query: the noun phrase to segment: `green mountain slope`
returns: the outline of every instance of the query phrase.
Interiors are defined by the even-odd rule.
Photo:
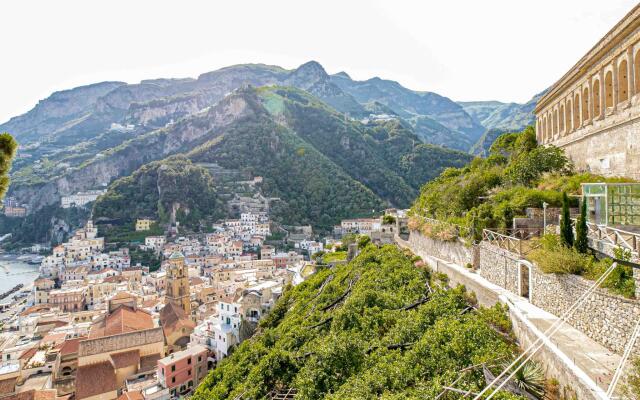
[[[364,124],[348,118],[304,91],[288,87],[269,87],[265,88],[247,88],[236,92],[205,114],[183,120],[178,124],[189,125],[192,133],[187,139],[179,135],[184,129],[162,130],[131,140],[117,150],[88,164],[88,166],[109,164],[134,151],[145,152],[136,159],[162,156],[170,142],[172,151],[184,153],[194,164],[216,164],[225,169],[242,171],[250,176],[263,176],[262,190],[267,196],[280,199],[272,203],[275,219],[286,224],[310,224],[326,230],[343,218],[364,215],[387,206],[408,206],[423,183],[448,167],[464,165],[471,158],[463,153],[421,143],[409,127],[396,120]],[[121,218],[104,210],[126,209],[125,205],[107,204],[99,200],[95,206],[96,215],[113,218]],[[126,199],[120,185],[112,185],[106,198]],[[135,205],[146,209],[155,209],[156,197],[149,197],[145,206]]]
[[[517,349],[495,331],[509,332],[510,320],[498,309],[481,309],[477,312],[465,312],[472,298],[462,287],[448,291],[439,289],[430,294],[426,286],[436,287],[430,273],[413,265],[412,259],[395,246],[376,247],[370,244],[356,259],[347,265],[322,270],[294,288],[287,288],[270,313],[261,323],[257,333],[238,347],[211,372],[196,390],[194,400],[234,399],[259,399],[273,390],[297,389],[296,399],[433,399],[458,376],[461,369],[480,363],[494,364],[498,359],[509,360]],[[486,385],[482,374],[474,372],[464,375],[456,384],[457,388],[474,391]],[[425,296],[429,299],[414,307],[404,308],[422,300]],[[497,398],[518,398],[501,394]]]

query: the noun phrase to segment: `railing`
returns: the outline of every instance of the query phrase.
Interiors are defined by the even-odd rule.
[[[505,230],[506,233],[512,233],[511,235],[501,233],[487,229],[483,229],[483,240],[495,245],[500,248],[519,255],[524,256],[536,248],[540,247],[540,243],[530,240],[531,238],[540,236],[539,232],[536,236],[533,232],[526,232],[528,229]],[[520,237],[515,236],[520,234]]]
[[[593,223],[587,222],[588,237],[631,251],[634,255],[638,255],[640,252],[640,234],[606,226]]]

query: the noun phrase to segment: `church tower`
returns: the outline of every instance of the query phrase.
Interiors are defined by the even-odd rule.
[[[169,258],[169,264],[167,274],[165,304],[173,303],[176,306],[182,308],[188,318],[191,314],[191,308],[190,291],[188,273],[188,266],[185,265],[184,255],[180,252],[174,252]]]

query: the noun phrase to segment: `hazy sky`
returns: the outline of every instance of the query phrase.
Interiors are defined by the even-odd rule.
[[[495,100],[524,102],[559,78],[619,20],[635,5],[631,0],[516,0],[361,1],[345,0],[293,0],[163,1],[159,0],[39,1],[0,1],[2,27],[0,85],[0,122],[27,111],[53,91],[105,80],[120,80],[132,83],[148,78],[196,76],[201,73],[236,63],[259,62],[292,68],[311,59],[319,61],[330,74],[344,70],[355,79],[363,80],[376,76],[396,80],[411,89],[433,91],[456,100]]]

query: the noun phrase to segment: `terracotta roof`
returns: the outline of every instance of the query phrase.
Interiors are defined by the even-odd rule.
[[[157,366],[157,361],[161,358],[161,354],[157,353],[149,355],[140,358],[140,365],[139,372],[143,372],[155,370]]]
[[[191,277],[190,279],[189,277],[190,285],[196,285],[203,284],[204,282],[204,280],[202,278],[198,277]]]
[[[113,367],[110,362],[101,362],[103,363],[92,364],[78,367],[76,377],[76,398],[81,399],[104,393],[108,393],[117,389],[116,375]]]
[[[43,310],[50,310],[52,306],[45,304],[37,304],[39,305],[34,305],[25,309],[25,310],[20,313],[21,316],[25,316],[30,314],[39,312]]]
[[[80,337],[82,338],[78,338],[68,339],[63,343],[61,348],[60,349],[60,354],[64,356],[64,355],[77,354],[78,352],[79,344],[80,340],[87,339],[84,337]]]
[[[49,333],[43,338],[41,342],[44,344],[51,344],[56,345],[56,344],[64,342],[66,338],[66,333],[64,332],[61,332],[57,333]],[[65,322],[64,325],[68,325]],[[58,322],[60,321],[55,321]]]
[[[34,346],[23,353],[19,358],[21,360],[29,361],[28,360],[37,352],[38,348],[35,346]]]
[[[196,324],[186,314],[182,308],[170,302],[171,303],[166,304],[160,312],[160,321],[166,338],[167,337],[177,330],[183,327],[188,328],[192,331],[195,327]]]
[[[110,336],[124,333],[150,329],[154,327],[153,319],[150,314],[142,310],[134,310],[126,306],[120,306],[115,311],[96,322],[92,325],[89,334],[90,339],[107,336]]]
[[[140,360],[139,350],[135,349],[137,350],[132,350],[115,354],[111,354],[111,360],[112,358],[114,368],[118,369],[133,365],[137,366]]]
[[[118,400],[143,400],[144,398],[140,391],[133,391],[129,392],[124,392],[119,398],[118,396]]]
[[[24,392],[18,393],[10,398],[13,400],[56,400],[56,389],[43,389],[39,390],[33,389]]]
[[[142,307],[148,308],[149,307],[153,307],[159,303],[161,301],[158,299],[150,299],[142,302]]]
[[[17,377],[12,378],[3,380],[0,381],[0,396],[10,394],[8,393],[13,393],[15,390],[15,386],[17,378]]]

